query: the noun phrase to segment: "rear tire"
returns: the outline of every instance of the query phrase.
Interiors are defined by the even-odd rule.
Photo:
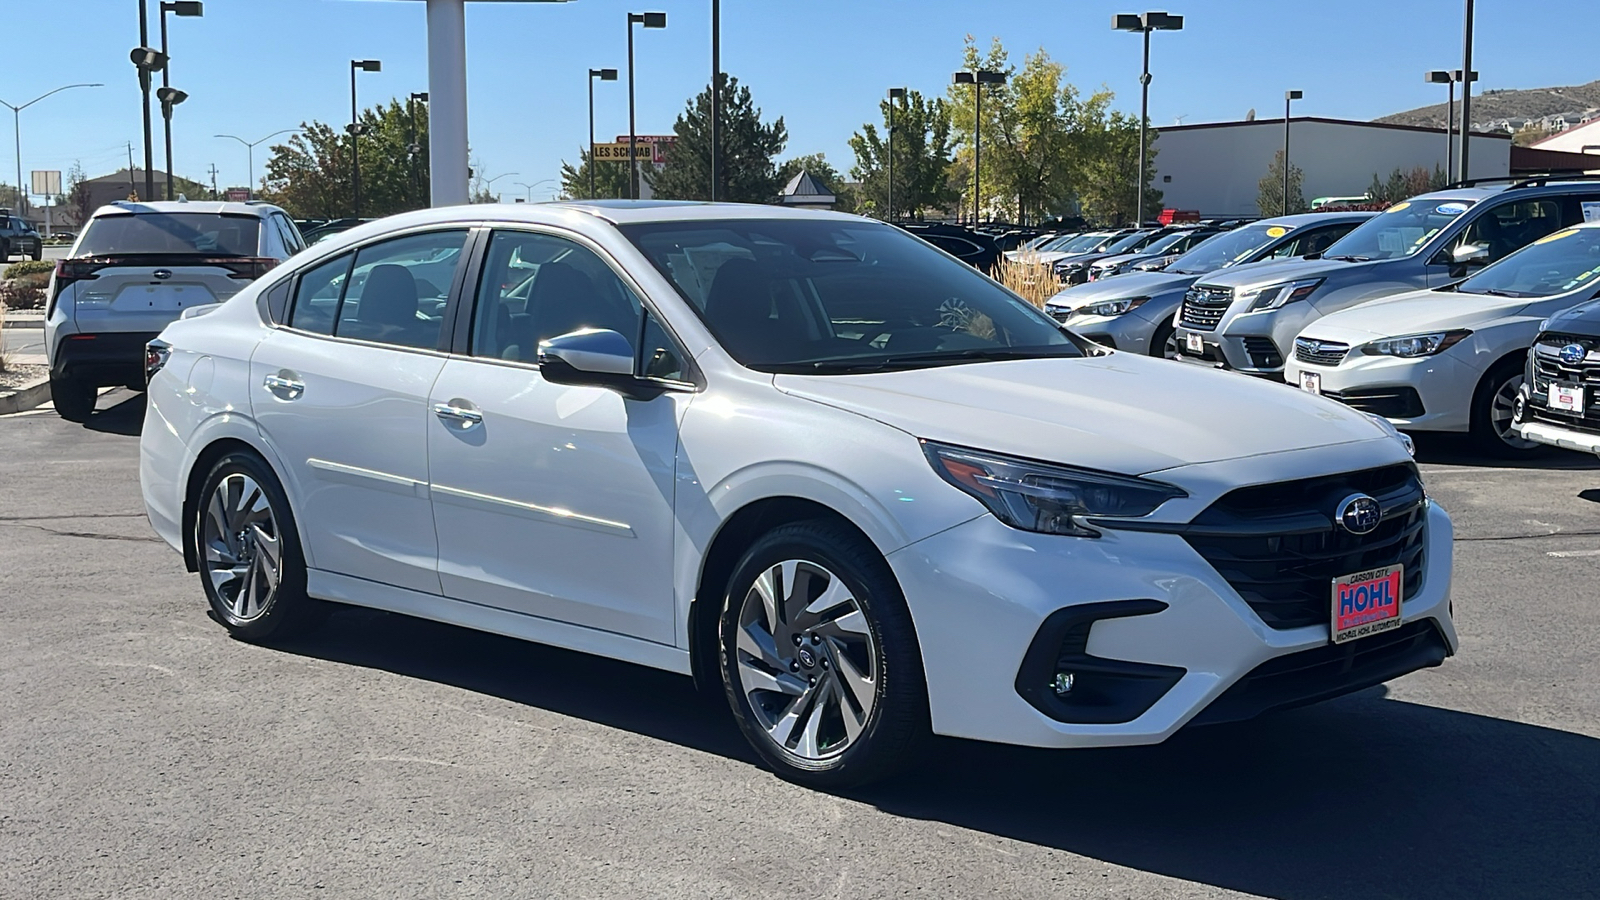
[[[42,245],[35,248],[31,255],[31,259],[34,261],[39,261],[42,257]]]
[[[277,478],[268,465],[253,453],[238,452],[226,455],[213,466],[195,500],[194,543],[204,592],[214,616],[234,638],[255,643],[283,639],[310,631],[320,625],[329,613],[327,605],[306,595],[307,572],[290,505]]]
[[[1517,360],[1508,360],[1491,369],[1483,378],[1474,395],[1470,431],[1474,447],[1485,455],[1498,458],[1525,458],[1545,451],[1544,445],[1523,439],[1510,429],[1513,406],[1518,392],[1524,381],[1524,364]]]
[[[0,265],[9,262],[11,253],[9,244],[3,241],[0,241]]]
[[[94,412],[98,391],[93,384],[78,379],[67,377],[59,378],[52,376],[50,380],[51,398],[57,412],[66,421],[77,423],[87,422]]]
[[[733,570],[719,623],[719,652],[726,695],[740,729],[766,764],[782,778],[815,788],[836,791],[884,778],[908,761],[929,729],[926,689],[915,632],[901,591],[883,556],[869,543],[841,524],[814,520],[779,527],[758,539]]]

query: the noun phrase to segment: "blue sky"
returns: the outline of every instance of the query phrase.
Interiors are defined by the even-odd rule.
[[[1003,40],[1015,62],[1040,47],[1068,66],[1068,78],[1086,91],[1104,85],[1116,92],[1118,107],[1138,111],[1139,37],[1109,30],[1111,14],[1142,9],[1119,0],[723,0],[723,66],[749,86],[768,118],[783,115],[790,133],[789,155],[823,151],[841,171],[849,168],[848,136],[877,115],[877,101],[892,84],[943,93],[967,35]],[[1366,119],[1444,99],[1442,88],[1422,83],[1424,69],[1460,67],[1462,0],[1327,0],[1305,3],[1259,0],[1175,0],[1166,10],[1187,16],[1186,31],[1153,36],[1151,116],[1156,125],[1238,119],[1252,107],[1271,117],[1287,87],[1306,91],[1295,113]],[[207,0],[204,19],[170,19],[174,84],[191,94],[175,120],[176,169],[198,179],[215,163],[223,186],[245,182],[245,148],[211,135],[232,132],[251,140],[310,119],[348,121],[348,59],[379,58],[384,71],[360,76],[362,105],[427,89],[424,7],[415,0]],[[567,3],[473,2],[467,12],[469,123],[473,155],[490,175],[516,171],[495,186],[507,198],[548,177],[587,140],[586,75],[588,67],[626,67],[626,12],[665,10],[668,29],[637,33],[639,133],[666,133],[683,104],[709,80],[709,0],[573,0]],[[101,81],[107,87],[60,93],[23,112],[23,169],[68,169],[76,159],[93,175],[126,165],[128,140],[142,156],[137,83],[126,53],[137,43],[136,0],[5,1],[9,46],[28,48],[0,73],[0,99],[19,104],[66,82]],[[1475,60],[1483,88],[1520,88],[1581,83],[1600,78],[1600,62],[1564,34],[1596,24],[1595,0],[1478,0]],[[599,139],[627,132],[626,82],[595,85]],[[16,167],[8,121],[0,124],[0,179],[10,182]],[[554,182],[536,187],[533,199],[547,198]],[[264,144],[255,154],[258,173],[266,157]]]

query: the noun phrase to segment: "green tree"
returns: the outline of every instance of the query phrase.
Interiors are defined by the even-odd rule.
[[[629,197],[628,167],[626,162],[601,160],[602,165],[591,161],[588,147],[581,147],[579,153],[579,164],[575,167],[563,159],[560,170],[563,199],[620,199]],[[590,192],[590,166],[595,165],[594,192]]]
[[[856,212],[857,197],[855,192],[836,169],[827,160],[824,153],[812,153],[789,159],[778,166],[777,175],[780,189],[802,171],[808,172],[831,190],[837,198],[834,209],[843,212]]]
[[[1107,113],[1097,94],[1090,104],[1092,121],[1086,128],[1077,162],[1079,197],[1083,214],[1094,221],[1110,224],[1119,224],[1155,220],[1163,206],[1163,193],[1154,186],[1157,131],[1147,129],[1144,204],[1142,216],[1134,216],[1138,201],[1138,169],[1139,127],[1137,117],[1114,111]]]
[[[1421,166],[1408,170],[1394,169],[1387,179],[1382,179],[1376,172],[1367,191],[1369,201],[1386,205],[1393,204],[1420,194],[1444,188],[1449,178],[1437,165],[1431,175],[1426,168]]]
[[[782,188],[774,161],[787,144],[787,133],[782,116],[770,125],[761,122],[761,110],[754,106],[748,87],[741,87],[735,77],[723,73],[719,175],[722,187],[718,199],[735,202],[770,203]],[[689,101],[673,126],[677,141],[668,146],[662,168],[644,165],[644,178],[656,196],[665,199],[702,200],[710,198],[710,86]]]
[[[272,147],[261,196],[283,207],[297,218],[328,218],[352,215],[354,202],[351,166],[351,141],[347,129],[312,120],[283,143]],[[376,217],[426,207],[429,201],[426,181],[428,130],[426,105],[416,106],[415,143],[410,110],[393,99],[387,104],[364,110],[359,118],[363,130],[358,140],[363,215]]]
[[[850,174],[861,183],[858,209],[864,214],[885,218],[889,211],[889,155],[888,128],[892,108],[894,127],[893,169],[894,183],[894,211],[898,217],[921,218],[927,211],[951,205],[958,195],[948,182],[951,165],[951,120],[948,104],[941,98],[928,99],[911,89],[902,101],[879,101],[884,124],[881,135],[874,123],[867,123],[848,140],[856,159]]]
[[[1308,205],[1303,195],[1303,173],[1297,165],[1289,164],[1289,198],[1288,209],[1284,209],[1284,175],[1285,155],[1281,149],[1276,151],[1266,173],[1258,183],[1257,207],[1262,217],[1270,217],[1307,212]]]

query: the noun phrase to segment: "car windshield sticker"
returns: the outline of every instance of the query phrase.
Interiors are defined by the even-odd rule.
[[[1567,229],[1550,234],[1537,240],[1534,244],[1545,244],[1571,236],[1578,232],[1574,229]]]
[[[1408,208],[1411,204],[1408,202],[1401,202],[1390,207],[1386,212],[1390,213],[1394,213],[1402,211]]]
[[[1266,232],[1269,237],[1277,238],[1287,234],[1289,229],[1281,226],[1274,226],[1268,228]]]
[[[1587,222],[1600,222],[1600,202],[1588,201],[1580,202],[1584,221]]]
[[[1458,215],[1466,211],[1469,208],[1467,203],[1454,202],[1450,202],[1439,205],[1435,208],[1435,212],[1442,215],[1453,216]]]

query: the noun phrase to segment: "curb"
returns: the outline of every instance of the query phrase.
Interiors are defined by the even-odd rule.
[[[32,409],[50,401],[51,396],[49,380],[46,378],[19,389],[12,393],[0,397],[0,416]]]
[[[20,317],[18,318],[7,318],[4,322],[4,327],[11,328],[29,328],[42,329],[45,321],[43,317]]]

